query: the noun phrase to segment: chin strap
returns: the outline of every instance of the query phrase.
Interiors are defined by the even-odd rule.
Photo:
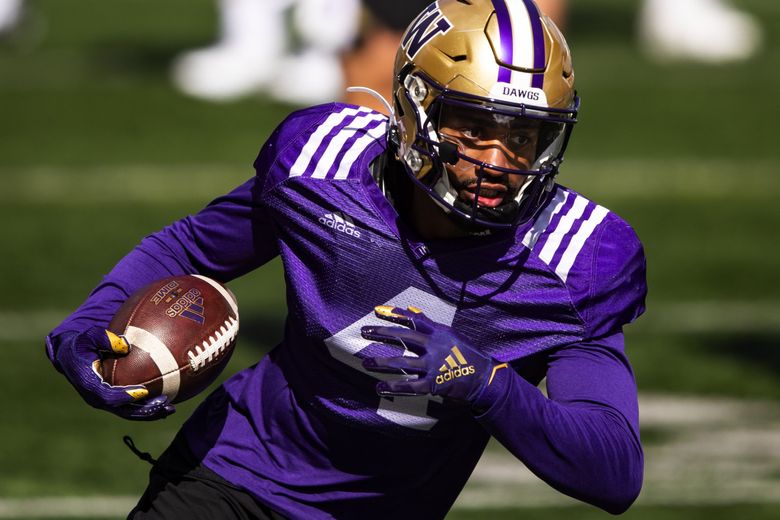
[[[494,208],[490,208],[478,206],[476,214],[474,216],[499,223],[511,224],[516,217],[519,206],[518,202],[514,200],[498,206]],[[472,214],[473,210],[472,206],[458,199],[452,204],[458,209],[468,214]]]

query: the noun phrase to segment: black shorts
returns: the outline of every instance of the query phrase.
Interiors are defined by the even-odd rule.
[[[363,3],[373,15],[382,25],[399,32],[404,31],[414,18],[433,2],[433,0],[363,0]]]
[[[203,465],[192,453],[180,434],[174,440],[150,470],[149,485],[135,508],[129,513],[128,518],[133,520],[180,519],[194,520],[235,519],[284,520],[284,517],[257,501],[252,495],[230,483]]]

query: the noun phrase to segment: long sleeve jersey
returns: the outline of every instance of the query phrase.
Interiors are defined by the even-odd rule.
[[[106,325],[126,297],[149,282],[171,275],[199,273],[227,283],[280,255],[284,265],[288,314],[282,342],[255,365],[235,374],[201,404],[183,428],[190,447],[208,468],[290,518],[443,518],[470,476],[491,435],[540,477],[562,492],[616,513],[629,507],[641,488],[643,457],[639,438],[636,386],[624,349],[622,327],[643,313],[646,289],[644,252],[633,230],[620,217],[572,190],[557,185],[534,219],[515,230],[448,240],[424,241],[405,225],[370,173],[369,165],[386,150],[386,117],[367,109],[331,103],[294,113],[273,132],[255,162],[256,176],[203,209],[146,238],[108,274],[81,307],[46,338],[50,354],[66,334],[93,325]],[[436,396],[381,397],[374,391],[378,378],[401,377],[365,371],[361,359],[388,354],[360,335],[361,326],[382,323],[372,314],[375,305],[415,306],[434,320],[451,326],[488,356],[515,369],[498,371],[495,380],[471,408]],[[536,387],[546,375],[548,397]]]

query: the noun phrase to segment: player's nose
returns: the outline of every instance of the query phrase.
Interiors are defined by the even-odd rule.
[[[512,163],[510,157],[510,153],[499,139],[495,139],[489,143],[489,145],[481,149],[479,159],[482,162],[487,164],[504,168],[512,168]],[[501,176],[505,175],[504,173],[488,168],[485,171],[491,176]]]
[[[500,139],[494,139],[484,144],[487,145],[481,148],[479,159],[485,163],[501,167],[510,167],[510,153]],[[496,175],[498,172],[494,172]]]

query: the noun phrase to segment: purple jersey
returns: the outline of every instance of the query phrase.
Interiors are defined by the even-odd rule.
[[[564,468],[555,468],[561,448],[519,426],[550,421],[586,421],[577,415],[599,404],[608,420],[595,431],[618,429],[627,439],[631,470],[641,476],[635,385],[622,350],[622,326],[642,314],[645,291],[643,250],[632,229],[614,213],[559,185],[535,219],[514,231],[439,241],[423,241],[403,223],[371,175],[369,166],[385,149],[386,118],[370,110],[333,103],[296,112],[274,131],[254,164],[258,175],[195,215],[182,220],[151,236],[119,264],[79,310],[52,334],[108,322],[122,301],[139,286],[166,275],[196,272],[227,282],[281,254],[286,274],[288,315],[283,342],[256,365],[235,375],[201,405],[184,427],[189,444],[204,464],[283,514],[296,518],[443,518],[467,480],[491,433],[555,488],[594,503],[590,492],[570,484]],[[377,379],[398,377],[367,372],[360,363],[364,357],[398,355],[390,345],[378,346],[360,336],[362,325],[384,324],[373,315],[374,306],[420,307],[431,319],[450,325],[497,361],[510,362],[515,369],[482,397],[483,416],[435,396],[384,398],[375,393]],[[563,403],[560,417],[543,412],[551,404],[534,387],[547,373],[551,397]],[[566,437],[560,445],[577,444],[576,438]],[[607,450],[618,450],[614,442],[604,441]]]

